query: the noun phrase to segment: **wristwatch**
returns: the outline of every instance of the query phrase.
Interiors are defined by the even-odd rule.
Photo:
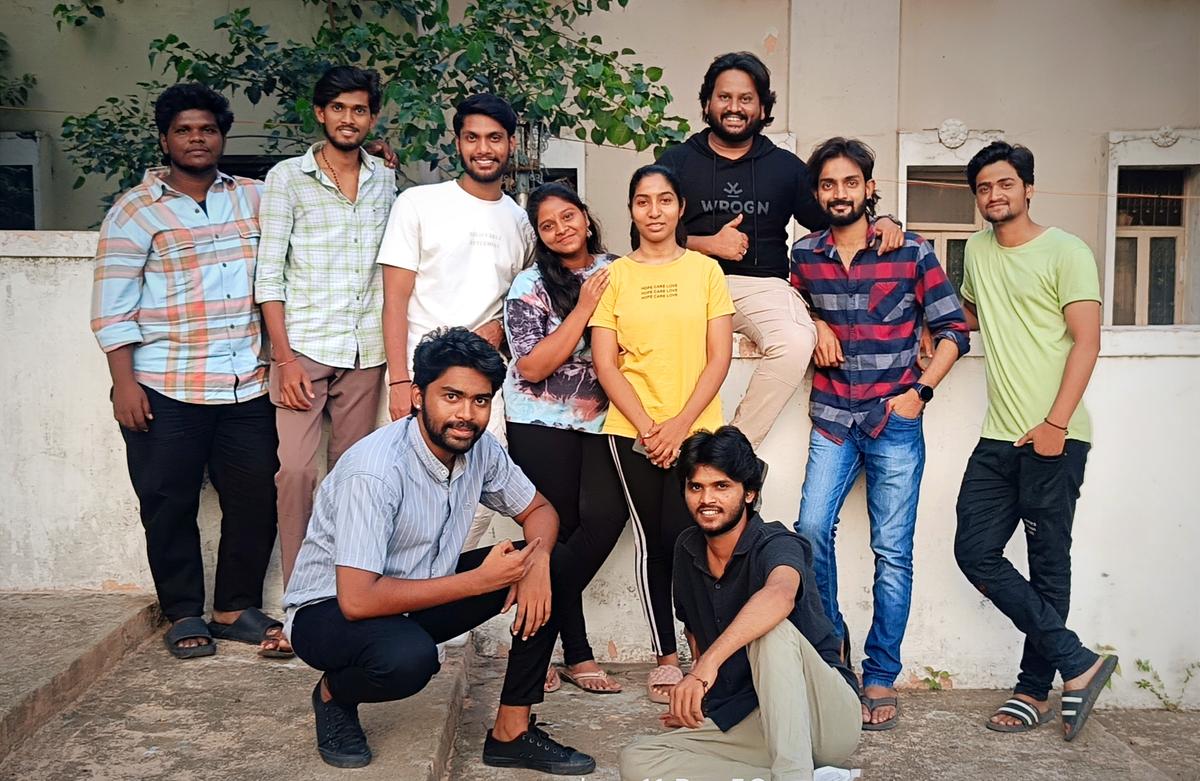
[[[934,396],[934,388],[919,383],[915,383],[912,388],[917,394],[920,400],[926,404],[933,400]]]

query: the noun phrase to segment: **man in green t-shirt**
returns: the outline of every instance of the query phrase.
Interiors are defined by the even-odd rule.
[[[958,499],[955,554],[959,567],[975,587],[996,605],[1026,636],[1015,694],[986,723],[991,730],[1023,733],[1053,719],[1047,698],[1057,671],[1063,678],[1062,716],[1065,740],[1075,739],[1116,665],[1116,656],[1099,657],[1066,626],[1070,599],[1071,529],[1092,435],[1088,414],[1081,402],[1099,353],[1101,314],[1097,269],[1092,252],[1082,240],[1062,230],[1033,223],[1027,209],[1034,190],[1034,155],[1026,148],[996,141],[971,158],[966,174],[979,209],[990,225],[967,242],[962,292],[968,325],[982,331],[989,403],[980,440],[968,461]],[[1026,536],[1030,577],[1028,581],[1004,556],[1004,548],[1022,520]]]

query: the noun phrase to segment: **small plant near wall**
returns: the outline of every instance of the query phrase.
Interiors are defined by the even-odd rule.
[[[1173,712],[1179,711],[1188,686],[1193,677],[1200,673],[1200,661],[1195,661],[1185,666],[1183,678],[1178,695],[1174,697],[1170,696],[1161,677],[1150,661],[1146,659],[1137,659],[1135,663],[1138,671],[1149,677],[1139,678],[1135,683],[1138,688],[1148,691],[1159,701],[1164,709]]]
[[[930,666],[925,666],[926,676],[920,680],[930,691],[940,691],[946,689],[953,688],[952,674],[948,671],[936,669]]]
[[[1117,655],[1117,650],[1114,646],[1107,644],[1097,644],[1091,648],[1096,653],[1101,656],[1110,655]],[[1113,678],[1122,675],[1122,671],[1119,662],[1114,670],[1114,675],[1109,678],[1104,687],[1111,690],[1113,687]]]

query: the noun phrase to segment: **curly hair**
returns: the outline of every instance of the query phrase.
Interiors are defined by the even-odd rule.
[[[234,118],[229,102],[223,95],[202,84],[196,83],[180,83],[169,87],[161,93],[155,102],[154,109],[155,124],[160,134],[165,135],[169,130],[172,122],[179,113],[189,110],[198,110],[207,111],[213,114],[222,136],[227,135],[232,125]]]
[[[413,383],[423,391],[450,368],[463,367],[475,370],[486,376],[491,383],[494,393],[503,383],[506,372],[505,365],[498,351],[482,337],[462,327],[436,329],[423,337],[416,348],[413,359]]]

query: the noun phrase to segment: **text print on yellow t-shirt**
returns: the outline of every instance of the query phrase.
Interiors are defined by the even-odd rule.
[[[674,282],[669,283],[664,283],[648,285],[644,285],[640,287],[640,300],[663,299],[676,298],[679,294],[678,284]]]

